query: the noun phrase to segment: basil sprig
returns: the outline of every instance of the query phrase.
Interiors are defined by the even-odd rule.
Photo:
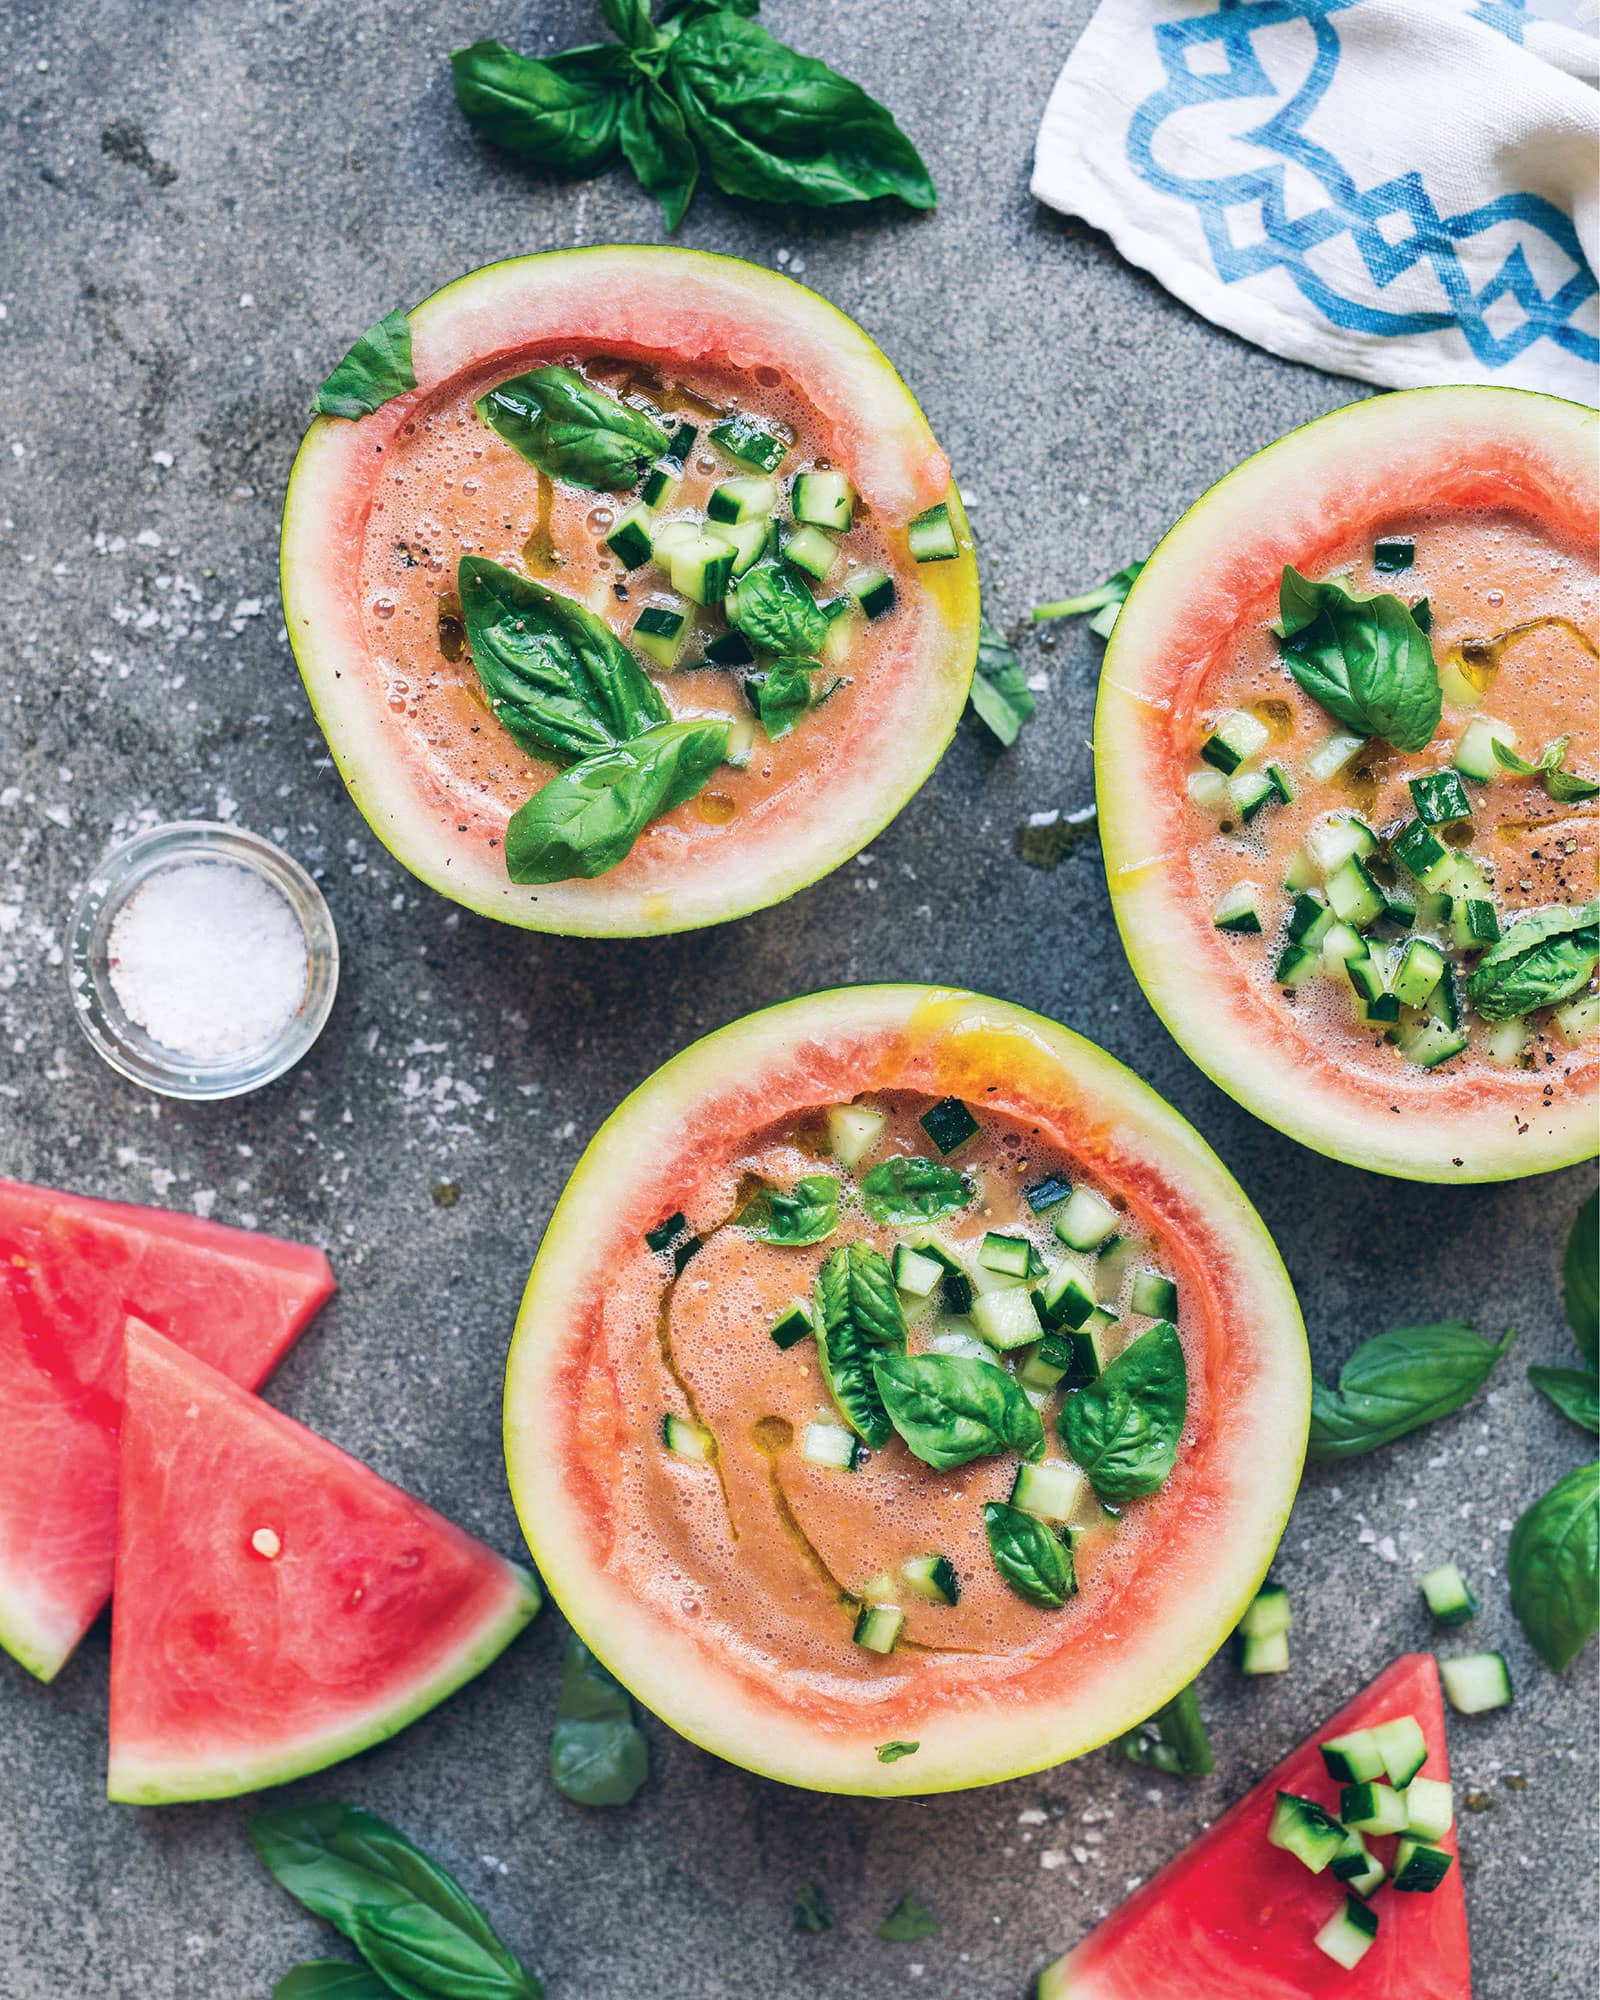
[[[590,1806],[629,1804],[649,1775],[649,1744],[635,1722],[632,1704],[627,1692],[575,1633],[569,1633],[562,1668],[556,1720],[550,1743],[550,1771],[557,1789],[577,1803]]]
[[[1562,1285],[1565,1309],[1575,1340],[1592,1370],[1600,1356],[1600,1190],[1594,1190],[1581,1207],[1564,1252]]]
[[[976,1191],[971,1178],[956,1169],[920,1156],[896,1156],[872,1168],[860,1179],[859,1188],[864,1210],[875,1223],[902,1225],[937,1220],[959,1212],[974,1200]]]
[[[398,1829],[363,1808],[332,1803],[279,1808],[254,1817],[250,1837],[264,1863],[288,1892],[354,1943],[389,1990],[404,2000],[539,2000],[543,1989],[509,1952],[457,1880],[418,1849]],[[324,1965],[300,1967],[283,1983],[294,2000],[310,2000],[313,1995],[365,2000],[361,1985],[335,1985]]]
[[[1090,629],[1100,637],[1109,639],[1131,587],[1145,566],[1146,559],[1137,559],[1116,572],[1092,591],[1034,607],[1031,616],[1036,623],[1064,617],[1090,614]]]
[[[893,1431],[874,1374],[875,1362],[905,1354],[907,1329],[890,1266],[878,1249],[860,1239],[834,1249],[822,1266],[815,1282],[815,1335],[818,1358],[829,1393],[848,1424],[871,1449],[886,1445]]]
[[[1518,1518],[1507,1553],[1512,1607],[1535,1651],[1552,1670],[1559,1671],[1569,1664],[1600,1623],[1600,1465],[1592,1461],[1574,1468]]]
[[[1600,1377],[1592,1370],[1530,1365],[1527,1371],[1529,1381],[1564,1416],[1577,1426],[1591,1433],[1600,1434]]]
[[[547,365],[506,380],[485,393],[474,405],[481,419],[527,461],[554,478],[588,490],[618,492],[634,487],[652,462],[668,451],[669,434],[645,411],[628,404],[568,367]]]
[[[1098,1498],[1113,1505],[1156,1492],[1172,1471],[1187,1407],[1187,1375],[1182,1346],[1175,1326],[1160,1320],[1131,1342],[1094,1382],[1064,1398],[1057,1425],[1070,1456],[1086,1472]]]
[[[1361,1345],[1341,1369],[1336,1389],[1313,1382],[1308,1458],[1316,1462],[1361,1456],[1459,1408],[1482,1387],[1516,1335],[1510,1328],[1498,1344],[1484,1341],[1462,1320],[1393,1329]]]
[[[565,761],[612,749],[670,720],[670,712],[655,685],[607,624],[576,601],[485,558],[466,555],[458,565],[458,589],[472,661],[496,717],[529,754]]]
[[[995,1364],[965,1356],[928,1353],[909,1357],[887,1357],[875,1363],[873,1374],[879,1396],[895,1430],[919,1460],[942,1472],[980,1457],[1014,1452],[1028,1461],[1044,1455],[1045,1439],[1040,1417],[1013,1376]]]
[[[1551,908],[1520,918],[1483,956],[1465,982],[1467,997],[1485,1020],[1504,1021],[1571,998],[1586,986],[1600,959],[1600,902],[1599,898],[1576,908]]]
[[[376,411],[381,405],[415,388],[410,324],[405,313],[397,308],[364,332],[317,390],[312,401],[315,413],[325,416],[357,420]]]
[[[1033,715],[1036,704],[1018,656],[1002,633],[985,618],[980,621],[978,649],[969,700],[972,712],[1004,748],[1014,743],[1023,724]]]
[[[1528,760],[1498,738],[1492,738],[1493,755],[1504,768],[1520,776],[1541,775],[1548,794],[1554,802],[1565,804],[1575,803],[1600,795],[1600,785],[1563,768],[1570,741],[1569,736],[1563,735],[1545,747],[1537,760]]]
[[[393,2000],[394,1988],[364,1965],[342,1960],[308,1962],[295,1968],[274,1986],[272,2000]]]
[[[1384,737],[1397,749],[1414,752],[1426,746],[1439,726],[1442,710],[1440,679],[1429,639],[1408,605],[1390,593],[1357,596],[1338,576],[1316,584],[1286,565],[1280,584],[1279,644],[1289,670],[1298,685],[1337,720],[1362,737]]]
[[[1117,1742],[1123,1756],[1135,1764],[1173,1776],[1193,1777],[1207,1775],[1215,1768],[1206,1728],[1199,1708],[1195,1684],[1191,1684],[1134,1729],[1124,1733]]]
[[[800,1178],[788,1193],[769,1186],[756,1191],[735,1217],[735,1223],[761,1241],[783,1246],[802,1247],[823,1241],[838,1228],[840,1183],[831,1175],[813,1175]]]
[[[790,656],[814,655],[823,644],[828,624],[801,575],[785,560],[769,557],[751,566],[740,579],[730,601],[730,620],[758,651]]]
[[[509,880],[532,885],[599,876],[623,861],[647,825],[700,791],[726,755],[730,724],[725,720],[687,720],[662,725],[612,749],[591,754],[551,779],[512,815],[503,848]]]
[[[1005,1502],[989,1502],[984,1507],[984,1521],[991,1554],[1000,1575],[1016,1594],[1045,1609],[1060,1609],[1077,1590],[1072,1552],[1043,1521]]]
[[[521,56],[497,41],[483,40],[451,56],[457,102],[469,121],[491,142],[549,169],[581,176],[602,172],[621,153],[675,230],[693,198],[702,164],[721,191],[740,198],[830,207],[890,196],[917,210],[933,208],[937,196],[923,161],[885,108],[826,64],[788,48],[756,22],[757,0],[663,0],[655,19],[646,0],[601,0],[600,14],[619,42],[586,46],[545,60]]]
[[[789,734],[814,704],[813,675],[818,669],[818,661],[791,656],[778,659],[759,676],[754,676],[757,709],[763,729],[769,739],[775,741]]]

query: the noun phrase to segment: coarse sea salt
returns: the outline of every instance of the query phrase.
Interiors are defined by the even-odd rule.
[[[270,1044],[297,1013],[306,994],[308,965],[304,932],[289,903],[275,887],[252,871],[227,861],[185,862],[149,875],[115,916],[108,941],[108,971],[112,986],[127,1016],[164,1047],[186,1058],[201,1060],[237,1057]]]

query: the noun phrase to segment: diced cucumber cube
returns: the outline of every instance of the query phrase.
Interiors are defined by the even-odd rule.
[[[1378,920],[1385,907],[1383,894],[1359,856],[1352,854],[1331,871],[1326,883],[1328,901],[1337,919],[1363,930]]]
[[[887,1124],[887,1114],[868,1104],[831,1105],[826,1115],[829,1148],[835,1159],[848,1168],[855,1168],[880,1138]]]
[[[1512,726],[1479,714],[1469,720],[1458,742],[1453,758],[1454,768],[1465,776],[1482,783],[1492,783],[1504,770],[1494,753],[1494,744],[1497,740],[1511,750],[1517,743],[1517,732]]]
[[[1282,1632],[1262,1637],[1244,1636],[1239,1643],[1239,1666],[1242,1673],[1250,1678],[1286,1672],[1290,1663],[1288,1635]]]
[[[1427,1745],[1421,1726],[1415,1717],[1409,1714],[1374,1726],[1373,1734],[1383,1759],[1390,1784],[1398,1790],[1410,1784],[1427,1759]]]
[[[1036,1463],[1019,1465],[1010,1496],[1010,1504],[1022,1511],[1058,1526],[1066,1523],[1083,1503],[1088,1489],[1087,1476],[1077,1467],[1062,1459],[1049,1459]]]
[[[947,503],[941,501],[916,517],[908,525],[908,543],[913,559],[919,563],[954,559],[959,553],[959,545]]]
[[[1364,1899],[1370,1898],[1387,1879],[1385,1868],[1369,1851],[1362,1835],[1348,1832],[1329,1870],[1336,1879],[1342,1880],[1351,1893]]]
[[[778,496],[776,483],[771,479],[751,476],[728,480],[713,488],[706,502],[707,519],[720,523],[734,523],[768,519],[776,509]]]
[[[1004,1351],[1039,1340],[1043,1332],[1029,1292],[1024,1286],[1012,1285],[1003,1289],[987,1292],[973,1300],[971,1310],[973,1322],[979,1333],[992,1347]]]
[[[1468,896],[1457,897],[1453,904],[1451,919],[1452,940],[1461,951],[1481,949],[1500,940],[1501,929],[1494,903],[1485,896]]]
[[[896,1246],[892,1258],[892,1270],[897,1289],[908,1297],[928,1297],[942,1281],[944,1274],[942,1265],[935,1259],[903,1243]]]
[[[617,520],[605,539],[606,545],[628,571],[635,569],[652,560],[652,534],[655,517],[650,506],[641,501],[629,507]]]
[[[1377,845],[1376,835],[1357,815],[1346,813],[1332,813],[1315,822],[1306,836],[1306,849],[1325,879],[1352,857],[1361,858],[1374,852]]]
[[[1344,1841],[1346,1830],[1335,1818],[1316,1802],[1281,1790],[1276,1796],[1267,1834],[1268,1843],[1293,1855],[1313,1874],[1321,1874],[1331,1865]]]
[[[1084,1283],[1078,1272],[1068,1265],[1059,1265],[1049,1272],[1035,1293],[1040,1318],[1047,1327],[1053,1329],[1063,1326],[1073,1330],[1082,1327],[1096,1308],[1095,1295]]]
[[[1051,1173],[1025,1186],[1023,1191],[1032,1213],[1042,1214],[1060,1205],[1071,1194],[1071,1183]]]
[[[812,1309],[808,1300],[796,1296],[770,1328],[770,1337],[781,1350],[789,1349],[814,1332]]]
[[[870,1603],[861,1605],[852,1634],[855,1644],[877,1654],[886,1655],[894,1649],[904,1623],[904,1613],[893,1604]]]
[[[1426,888],[1431,890],[1438,886],[1439,873],[1449,861],[1450,852],[1420,820],[1412,820],[1392,842],[1392,851],[1396,859]]]
[[[1319,946],[1335,919],[1326,898],[1319,890],[1312,889],[1298,894],[1289,912],[1286,933],[1288,941],[1314,949]]]
[[[1347,1896],[1342,1907],[1315,1933],[1313,1941],[1317,1949],[1344,1969],[1353,1971],[1377,1939],[1378,1915],[1353,1896]]]
[[[1229,781],[1217,770],[1208,767],[1191,772],[1186,779],[1186,790],[1194,804],[1209,815],[1221,815],[1230,802]]]
[[[840,587],[843,593],[857,603],[868,619],[876,619],[892,610],[896,601],[895,585],[888,574],[880,568],[864,567],[847,574]]]
[[[1453,1824],[1453,1787],[1449,1782],[1416,1777],[1405,1790],[1403,1796],[1407,1817],[1407,1833],[1425,1842],[1434,1843],[1443,1838]]]
[[[1385,1771],[1383,1756],[1375,1735],[1371,1729],[1360,1729],[1320,1744],[1319,1749],[1329,1776],[1342,1785],[1362,1784],[1381,1778]]]
[[[1130,1308],[1133,1313],[1155,1319],[1174,1319],[1178,1310],[1178,1293],[1176,1283],[1158,1271],[1146,1269],[1139,1272],[1135,1277],[1130,1297]]]
[[[1442,1626],[1452,1629],[1470,1621],[1480,1609],[1478,1601],[1456,1565],[1448,1563],[1430,1570],[1421,1577],[1420,1587],[1433,1618]]]
[[[913,1592],[929,1601],[955,1605],[960,1599],[959,1579],[953,1564],[941,1553],[930,1554],[910,1559],[900,1566],[900,1576]]]
[[[651,605],[641,609],[634,624],[632,639],[634,646],[666,671],[671,671],[676,664],[687,630],[687,619],[683,613],[664,607]]]
[[[751,664],[755,656],[743,634],[736,631],[726,631],[707,641],[704,648],[705,659],[709,664],[720,667],[732,667]]]
[[[692,537],[675,543],[670,551],[669,572],[673,588],[700,606],[709,606],[721,603],[733,571],[734,551],[722,534],[698,533]]]
[[[800,527],[791,531],[783,540],[783,554],[787,560],[819,582],[824,581],[838,560],[838,545],[820,530],[812,527]]]
[[[1378,1836],[1404,1832],[1407,1822],[1404,1802],[1391,1786],[1380,1781],[1368,1781],[1342,1787],[1339,1817],[1347,1829]]]
[[[1501,1066],[1514,1068],[1524,1066],[1533,1040],[1533,1026],[1528,1020],[1520,1018],[1491,1024],[1482,1036],[1484,1049],[1490,1060]]]
[[[707,524],[706,535],[725,543],[732,552],[731,572],[734,578],[741,576],[758,560],[768,553],[773,539],[773,525],[769,519],[755,519],[742,522]]]
[[[667,1450],[677,1456],[699,1463],[709,1462],[711,1454],[711,1440],[708,1433],[692,1421],[668,1413],[663,1417],[661,1429],[663,1442]]]
[[[770,432],[753,418],[741,414],[714,426],[709,433],[710,441],[730,457],[768,473],[775,471],[789,451],[789,442]]]
[[[1470,1037],[1463,1031],[1449,1026],[1443,1021],[1430,1016],[1412,1026],[1402,1028],[1396,1045],[1404,1058],[1417,1066],[1431,1070],[1464,1051],[1468,1046]]]
[[[802,1435],[801,1457],[809,1463],[840,1470],[855,1471],[864,1453],[859,1441],[853,1432],[835,1423],[818,1421],[807,1425]]]
[[[1095,1250],[1117,1231],[1120,1219],[1116,1210],[1092,1189],[1081,1186],[1075,1189],[1064,1205],[1054,1224],[1055,1235],[1070,1248],[1085,1253]]]
[[[1600,994],[1585,993],[1555,1008],[1552,1017],[1562,1040],[1570,1047],[1577,1047],[1593,1035],[1600,1024]]]
[[[1472,805],[1459,773],[1453,768],[1409,780],[1408,786],[1418,818],[1424,825],[1433,826],[1471,818]]]
[[[1332,736],[1312,751],[1307,759],[1307,770],[1317,783],[1327,783],[1342,770],[1366,747],[1367,739],[1345,734]]]
[[[1269,730],[1259,719],[1242,710],[1229,710],[1219,716],[1201,747],[1200,754],[1203,760],[1225,774],[1230,774],[1262,749],[1269,739]]]
[[[1263,772],[1241,771],[1224,780],[1227,796],[1233,808],[1244,823],[1249,823],[1269,801],[1278,800],[1279,794],[1270,776]]]
[[[1404,1006],[1419,1007],[1423,1005],[1438,984],[1445,971],[1445,960],[1441,951],[1425,938],[1414,938],[1407,940],[1391,982],[1391,988]]]
[[[844,474],[833,470],[810,470],[796,475],[791,492],[791,511],[795,521],[835,532],[844,532],[851,526],[856,495],[851,482]]]
[[[989,1232],[984,1237],[978,1254],[978,1263],[985,1270],[1015,1279],[1025,1279],[1030,1275],[1034,1252],[1028,1239],[997,1232]]]
[[[1265,774],[1269,780],[1280,802],[1291,803],[1296,795],[1296,789],[1290,776],[1281,764],[1274,762],[1267,765]]]
[[[1359,998],[1370,1005],[1385,997],[1387,992],[1382,969],[1371,956],[1345,961],[1345,972],[1351,986]],[[1395,1001],[1394,1018],[1398,1018],[1398,1000]]]
[[[1324,967],[1331,976],[1347,977],[1348,963],[1369,957],[1369,948],[1365,939],[1349,925],[1337,919],[1323,936],[1322,955]]]
[[[1411,567],[1415,559],[1415,543],[1410,538],[1386,537],[1377,540],[1374,546],[1373,556],[1374,568],[1380,572],[1399,572]]]
[[[1287,1590],[1283,1585],[1268,1581],[1260,1587],[1239,1622],[1238,1631],[1247,1638],[1264,1638],[1286,1633],[1292,1629],[1292,1608]]]
[[[947,1156],[964,1144],[978,1131],[978,1123],[961,1099],[950,1097],[939,1101],[920,1117],[919,1122],[941,1154]]]
[[[1018,1380],[1025,1388],[1047,1396],[1059,1387],[1067,1371],[1044,1358],[1039,1347],[1030,1353],[1018,1372]]]
[[[1397,1842],[1393,1865],[1392,1886],[1396,1891],[1430,1893],[1437,1888],[1449,1871],[1454,1858],[1450,1853],[1435,1846],[1406,1837]]]
[[[1274,982],[1286,988],[1297,989],[1310,983],[1321,971],[1322,963],[1320,953],[1302,946],[1290,944],[1285,946],[1278,959],[1274,971]]]
[[[1440,1661],[1440,1674],[1446,1696],[1457,1711],[1468,1715],[1488,1712],[1512,1704],[1513,1694],[1508,1668],[1502,1654],[1489,1652]]]
[[[654,509],[671,504],[681,480],[682,468],[664,461],[654,466],[646,476],[640,491],[641,502]]]
[[[1283,885],[1286,891],[1292,895],[1297,895],[1319,884],[1321,879],[1321,873],[1305,848],[1301,846],[1291,859],[1285,873]]]
[[[669,571],[672,550],[698,537],[701,532],[701,525],[692,518],[676,516],[656,520],[651,537],[653,558],[659,568]]]

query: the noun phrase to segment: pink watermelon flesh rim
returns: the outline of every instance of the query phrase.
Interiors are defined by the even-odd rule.
[[[1326,1874],[1314,1877],[1296,1858],[1268,1845],[1265,1832],[1278,1789],[1309,1797],[1337,1812],[1339,1787],[1328,1778],[1317,1746],[1331,1738],[1407,1714],[1417,1716],[1429,1749],[1423,1776],[1449,1779],[1445,1720],[1436,1660],[1432,1654],[1402,1655],[1080,1941],[1039,1975],[1034,2000],[1166,2000],[1166,1995],[1226,1993],[1240,2000],[1330,2000],[1359,1992],[1364,2000],[1470,2000],[1470,1957],[1459,1861],[1431,1895],[1379,1888],[1371,1902],[1379,1918],[1378,1938],[1354,1977],[1314,1948],[1313,1935],[1342,1904],[1346,1886]],[[1392,1841],[1368,1840],[1375,1853],[1387,1860]],[[1458,1853],[1454,1827],[1436,1844]]]
[[[102,1200],[0,1178],[0,1405],[5,1452],[0,1455],[0,1645],[41,1681],[54,1679],[109,1597],[115,1554],[116,1441],[124,1318],[133,1311],[249,1388],[262,1382],[336,1288],[329,1261],[320,1250],[180,1213]]]
[[[1338,409],[1264,448],[1203,495],[1163,539],[1131,591],[1106,651],[1094,729],[1102,846],[1115,917],[1135,974],[1155,1010],[1192,1060],[1244,1107],[1298,1141],[1351,1164],[1405,1178],[1450,1182],[1502,1179],[1545,1171],[1592,1156],[1598,1140],[1592,1089],[1600,1044],[1583,1056],[1591,1089],[1571,1088],[1554,1108],[1533,1072],[1396,1074],[1391,1083],[1352,1087],[1339,1067],[1319,1061],[1274,1008],[1249,1000],[1187,867],[1183,782],[1194,745],[1172,741],[1172,715],[1188,711],[1190,681],[1237,624],[1241,606],[1272,599],[1284,561],[1317,574],[1361,525],[1449,505],[1512,505],[1581,538],[1599,533],[1593,472],[1597,415],[1581,406],[1513,388],[1455,387],[1401,392]]]
[[[674,247],[604,246],[508,260],[465,275],[410,311],[418,389],[357,423],[321,418],[309,428],[291,475],[280,550],[285,619],[313,708],[352,796],[380,839],[427,886],[499,920],[568,935],[653,935],[725,921],[793,895],[862,849],[911,798],[934,768],[958,725],[970,685],[979,624],[976,561],[970,549],[920,575],[918,654],[894,703],[894,727],[873,730],[805,812],[755,814],[728,855],[696,847],[684,868],[651,862],[644,847],[608,875],[530,890],[507,881],[502,852],[463,832],[431,776],[410,758],[372,671],[360,604],[352,588],[376,463],[422,401],[499,356],[520,367],[538,346],[565,339],[614,351],[690,366],[700,357],[745,368],[772,365],[801,385],[831,440],[830,453],[884,520],[897,525],[944,499],[964,541],[967,527],[947,461],[904,382],[863,330],[820,296],[781,274],[734,259]]]
[[[534,1617],[542,1601],[535,1579],[317,1434],[248,1393],[135,1320],[127,1328],[127,1399],[123,1425],[117,1575],[113,1611],[108,1797],[120,1803],[159,1804],[235,1795],[307,1775],[395,1735],[486,1668]]]

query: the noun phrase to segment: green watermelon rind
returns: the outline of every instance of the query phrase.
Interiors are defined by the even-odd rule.
[[[995,1782],[1051,1767],[1109,1741],[1176,1695],[1230,1635],[1270,1564],[1294,1499],[1305,1450],[1310,1378],[1304,1330],[1293,1288],[1269,1234],[1228,1170],[1185,1119],[1120,1062],[1066,1027],[1008,1003],[958,991],[917,986],[873,986],[822,991],[747,1016],[689,1046],[639,1087],[602,1126],[578,1163],[545,1232],[522,1302],[507,1364],[504,1443],[513,1498],[540,1576],[571,1625],[635,1696],[681,1735],[730,1762],[801,1788],[870,1796],[927,1795]],[[1230,1278],[1249,1301],[1259,1363],[1247,1411],[1251,1449],[1229,1460],[1224,1529],[1208,1539],[1205,1589],[1174,1592],[1170,1614],[1145,1623],[1087,1709],[1022,1703],[1007,1715],[979,1704],[923,1722],[918,1755],[880,1764],[875,1747],[890,1731],[864,1707],[860,1730],[819,1729],[714,1665],[691,1639],[648,1616],[590,1554],[580,1496],[563,1475],[551,1413],[564,1382],[562,1337],[601,1278],[596,1251],[617,1228],[618,1190],[633,1185],[665,1186],[687,1136],[716,1130],[719,1116],[764,1123],[759,1083],[763,1064],[790,1083],[808,1048],[835,1042],[843,1050],[912,1034],[931,1008],[951,1031],[978,1025],[1018,1038],[1057,1067],[1066,1101],[1088,1099],[1190,1198],[1230,1257]]]
[[[1404,1179],[1450,1183],[1493,1181],[1555,1170],[1595,1156],[1597,1127],[1592,1095],[1569,1089],[1558,1109],[1544,1102],[1539,1077],[1510,1070],[1473,1080],[1465,1110],[1446,1111],[1441,1100],[1458,1090],[1446,1072],[1422,1077],[1397,1119],[1379,1114],[1410,1081],[1398,1074],[1383,1094],[1341,1088],[1338,1068],[1319,1064],[1304,1041],[1242,1032],[1238,982],[1217,952],[1211,919],[1169,869],[1172,771],[1164,735],[1171,674],[1196,658],[1185,611],[1209,574],[1226,573],[1265,530],[1292,548],[1297,522],[1312,541],[1325,516],[1338,517],[1338,496],[1362,470],[1377,513],[1429,505],[1427,473],[1449,441],[1471,442],[1489,463],[1510,463],[1535,503],[1591,510],[1599,412],[1525,389],[1466,386],[1407,390],[1348,405],[1299,428],[1247,459],[1197,500],[1161,541],[1130,591],[1105,652],[1094,726],[1098,823],[1113,911],[1132,968],[1151,1005],[1193,1062],[1244,1108],[1301,1143],[1349,1164]]]
[[[52,1629],[45,1617],[31,1612],[32,1594],[21,1580],[9,1581],[0,1574],[0,1648],[36,1679],[47,1685],[56,1678],[79,1644],[78,1630]]]
[[[255,1758],[186,1765],[177,1759],[160,1763],[128,1754],[112,1758],[108,1774],[107,1798],[117,1804],[160,1805],[227,1798],[280,1785],[328,1768],[396,1736],[483,1672],[533,1620],[544,1601],[535,1575],[518,1565],[506,1563],[506,1601],[484,1618],[477,1632],[416,1686],[357,1721],[326,1734],[275,1747]]]
[[[829,302],[780,273],[736,259],[678,247],[621,245],[542,253],[485,266],[432,294],[409,312],[419,389],[358,423],[318,416],[305,434],[288,482],[280,548],[280,581],[286,627],[311,704],[346,787],[374,833],[397,861],[426,885],[477,913],[524,928],[576,936],[663,935],[728,921],[783,901],[830,873],[871,843],[915,795],[941,760],[964,711],[977,655],[979,602],[976,561],[959,493],[945,466],[934,490],[926,467],[944,462],[920,408],[896,370],[863,330]],[[901,525],[926,507],[946,500],[963,548],[956,559],[929,565],[919,580],[944,629],[923,655],[924,690],[914,720],[859,761],[853,784],[837,778],[816,803],[826,808],[753,857],[733,846],[730,859],[683,882],[640,886],[625,865],[607,876],[528,889],[508,882],[502,857],[428,823],[403,758],[387,751],[382,723],[363,694],[365,653],[337,629],[351,614],[341,582],[350,565],[329,528],[345,491],[369,476],[363,455],[423,397],[513,340],[495,318],[575,274],[605,299],[607,285],[633,310],[629,287],[659,286],[661,298],[706,295],[706,315],[737,328],[735,304],[778,355],[793,350],[795,374],[854,432],[865,461],[856,482],[883,518]]]

